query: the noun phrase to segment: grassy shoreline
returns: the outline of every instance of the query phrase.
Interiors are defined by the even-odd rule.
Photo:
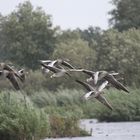
[[[84,94],[84,90],[80,90],[72,89],[74,90],[66,89],[60,89],[56,91],[50,91],[41,89],[43,90],[38,91],[30,90],[31,94],[27,96],[22,94],[19,92],[10,91],[6,90],[0,92],[0,139],[5,140],[9,140],[13,139],[17,140],[21,140],[24,138],[28,140],[33,138],[38,139],[45,137],[63,137],[86,136],[90,135],[79,127],[79,120],[83,118],[96,118],[100,121],[140,121],[140,108],[139,110],[140,102],[140,96],[139,89],[132,89],[130,94],[126,95],[122,92],[113,89],[107,90],[105,95],[107,99],[112,105],[115,110],[111,111],[103,105],[94,99],[89,101],[83,101],[80,97]]]
[[[0,139],[3,140],[22,140],[24,139],[28,140],[33,139],[39,140],[40,138],[49,137],[69,137],[81,136],[85,136],[89,135],[86,131],[82,130],[79,126],[79,117],[78,117],[74,114],[72,110],[67,112],[68,113],[61,113],[54,108],[56,107],[53,107],[53,112],[51,109],[50,113],[46,107],[39,107],[36,103],[32,101],[31,97],[25,95],[23,96],[20,92],[6,91],[2,91],[0,94]]]

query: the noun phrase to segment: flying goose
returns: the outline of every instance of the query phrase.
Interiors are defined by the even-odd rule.
[[[86,80],[89,82],[92,81],[94,85],[96,85],[98,80],[98,76],[99,72],[98,71],[96,72],[84,69],[83,68],[82,72],[90,76],[92,76]]]
[[[122,90],[128,93],[129,93],[128,89],[119,82],[114,76],[118,75],[120,73],[114,73],[116,72],[109,73],[106,71],[101,71],[93,72],[88,70],[84,70],[81,72],[83,72],[91,76],[91,77],[86,80],[89,82],[93,81],[95,85],[96,85],[96,84],[98,81],[103,79],[107,81],[113,86],[119,90]],[[95,80],[94,78],[95,75]]]
[[[40,60],[41,66],[42,64],[41,69],[43,74],[47,74],[51,71],[49,69],[43,66],[43,64],[53,67],[56,62],[56,60]],[[61,68],[60,66],[59,68]]]
[[[95,98],[100,102],[106,106],[110,109],[112,110],[113,109],[111,105],[110,104],[103,95],[100,95],[104,92],[102,90],[105,88],[108,83],[107,81],[104,82],[97,88],[96,89],[87,83],[85,82],[79,81],[81,80],[76,80],[76,82],[77,82],[86,88],[88,92],[84,95],[84,97],[86,100],[91,98],[94,97]]]
[[[1,72],[0,70],[0,76],[4,76],[2,77],[9,79],[7,80],[11,80],[10,81],[16,90],[20,90],[20,88],[17,80],[14,72],[6,70],[2,70]]]
[[[18,77],[22,82],[23,80],[19,73],[15,70],[14,69],[14,68],[4,63],[0,63],[0,69],[3,70],[4,70],[14,73],[16,77]]]
[[[89,94],[85,94],[85,98],[87,99],[90,98],[91,94],[93,98],[94,97],[95,97],[99,94],[103,92],[102,90],[107,86],[108,82],[109,81],[105,81],[98,83],[99,84],[93,87],[92,85],[91,85],[85,82],[79,81],[81,80],[76,80],[76,82],[77,82],[84,86],[90,93]]]
[[[92,76],[86,80],[89,81],[91,81],[92,80],[96,86],[97,83],[100,71],[96,71],[96,72],[84,69],[83,68],[82,72],[90,76]],[[112,73],[108,73],[114,76],[119,74],[120,73],[110,72]]]
[[[54,60],[40,60],[40,62],[48,65],[53,67],[54,66],[58,68],[63,69],[62,65],[68,67],[70,69],[75,69],[71,64],[66,61],[65,61],[61,59],[58,59]]]
[[[65,74],[66,74],[70,77],[72,76],[68,73],[70,72],[74,71],[72,72],[78,71],[82,71],[79,69],[67,69],[67,70],[63,68],[61,68],[61,69],[54,66],[52,66],[46,65],[42,63],[40,64],[54,73],[55,74],[51,75],[51,78],[56,77],[61,77]]]
[[[43,74],[47,74],[51,71],[45,67],[44,66],[43,64],[50,66],[52,66],[53,68],[54,64],[55,62],[56,64],[56,60],[39,60],[40,64],[42,65],[41,69]]]
[[[57,65],[62,65],[68,67],[70,69],[75,69],[75,67],[71,65],[71,64],[66,61],[61,59],[57,59]]]
[[[102,79],[106,80],[112,85],[119,90],[122,90],[128,93],[129,93],[128,89],[116,79],[113,75],[113,74],[114,73],[110,74],[106,71],[99,71],[98,80],[102,80]]]

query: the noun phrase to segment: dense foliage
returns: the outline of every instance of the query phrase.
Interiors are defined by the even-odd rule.
[[[24,67],[28,72],[26,82],[20,85],[22,89],[22,92],[12,92],[13,88],[8,80],[0,79],[0,139],[10,140],[13,139],[17,140],[28,139],[39,139],[43,137],[52,137],[69,136],[88,135],[78,127],[78,120],[81,118],[97,118],[101,121],[140,121],[140,100],[139,96],[140,74],[140,19],[139,0],[113,0],[113,3],[116,7],[109,13],[113,16],[111,20],[114,28],[104,31],[98,27],[90,27],[84,30],[79,29],[62,31],[59,27],[53,27],[50,15],[46,14],[42,9],[38,7],[35,9],[29,1],[19,5],[16,10],[6,16],[0,15],[0,61],[10,63],[18,68]],[[41,73],[38,61],[40,59],[57,59],[55,58],[69,59],[71,64],[78,68],[84,68],[92,70],[103,70],[119,72],[124,79],[122,83],[131,87],[132,88],[137,88],[137,90],[131,90],[129,95],[122,95],[119,91],[109,90],[105,96],[111,101],[114,109],[112,112],[102,105],[94,100],[87,102],[83,101],[81,97],[84,93],[79,85],[74,82],[73,78],[82,79],[86,78],[83,73],[72,73],[73,77],[74,78],[65,77],[54,79],[49,78],[50,74],[44,75]]]
[[[45,98],[48,100],[45,100],[46,106],[45,104],[43,108],[39,104],[44,104],[43,100],[44,99],[40,100],[42,96],[42,92],[40,98],[37,98],[28,96],[27,97],[25,92],[21,94],[21,92],[17,93],[18,92],[7,91],[7,90],[0,93],[0,139],[3,140],[28,140],[33,139],[40,140],[40,138],[51,137],[73,136],[88,135],[88,133],[84,131],[79,128],[79,121],[78,123],[79,118],[76,115],[77,110],[72,110],[67,113],[61,112],[61,113],[55,109],[55,105],[50,104],[47,101],[53,103],[53,100],[48,97],[50,96],[45,93]],[[50,109],[54,107],[54,111],[49,111],[49,109],[46,109],[48,105],[46,104],[49,104]],[[39,92],[36,94],[40,94]]]
[[[110,13],[112,17],[111,16],[110,22],[114,27],[121,31],[131,29],[129,28],[133,28],[133,27],[138,29],[140,26],[140,1],[138,0],[112,0],[112,3],[115,7],[112,11],[108,12]]]
[[[19,5],[16,11],[14,11],[10,14],[7,16],[2,17],[0,21],[0,49],[2,54],[1,57],[2,60],[9,60],[21,66],[25,66],[29,68],[37,68],[37,60],[40,59],[48,59],[50,55],[55,47],[55,29],[52,28],[52,24],[50,16],[45,14],[45,12],[40,8],[38,8],[34,9],[30,2],[26,2],[24,3]]]
[[[40,8],[34,9],[30,2],[26,2],[19,5],[15,11],[10,14],[6,16],[0,16],[0,49],[1,53],[0,57],[1,61],[5,61],[9,63],[14,63],[14,65],[19,66],[35,69],[39,68],[38,59],[54,59],[58,58],[69,59],[72,64],[77,68],[86,68],[92,70],[100,70],[117,71],[124,75],[125,83],[131,86],[138,86],[140,82],[139,76],[140,74],[139,68],[140,40],[140,30],[133,28],[123,32],[119,32],[118,30],[111,29],[104,31],[97,27],[90,27],[84,30],[79,29],[62,31],[61,29],[52,26],[52,23],[50,15],[48,15]],[[113,3],[117,4],[125,1],[121,0]],[[65,83],[65,78],[58,83]],[[73,87],[66,84],[63,84],[68,87]],[[119,10],[119,7],[116,9]],[[136,4],[136,0],[134,1]]]
[[[106,94],[104,95],[109,102],[110,102],[113,107],[113,111],[110,110],[102,104],[95,99],[92,99],[88,101],[84,101],[81,97],[83,96],[84,92],[83,90],[76,90],[60,89],[55,92],[49,92],[45,93],[44,91],[41,91],[38,96],[38,92],[34,93],[31,97],[31,99],[38,107],[45,108],[45,111],[49,114],[55,113],[55,114],[59,113],[60,114],[70,115],[81,118],[96,118],[100,121],[140,121],[140,112],[139,105],[140,107],[139,89],[128,89],[130,90],[130,94],[126,94],[122,91],[120,91],[116,90],[112,88],[110,89],[105,91]]]

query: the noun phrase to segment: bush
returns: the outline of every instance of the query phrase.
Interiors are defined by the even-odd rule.
[[[63,117],[57,114],[53,114],[52,116],[51,114],[50,120],[51,132],[51,136],[56,137],[70,137],[81,136],[81,134],[83,135],[86,133],[82,133],[84,132],[79,128],[79,123],[78,119],[79,121],[78,117],[68,116],[63,116]],[[89,135],[87,132],[86,135]]]
[[[25,93],[27,92],[22,92],[2,91],[0,94],[0,139],[4,140],[8,140],[15,139],[15,140],[36,138],[34,139],[38,140],[42,137],[54,137],[75,136],[88,135],[86,132],[81,130],[78,125],[79,118],[96,118],[100,121],[140,121],[140,110],[139,105],[140,107],[139,89],[130,89],[131,93],[127,95],[123,94],[123,91],[119,91],[114,89],[106,90],[104,95],[114,108],[113,111],[110,110],[105,106],[94,99],[93,100],[85,101],[81,100],[81,96],[85,93],[81,90],[80,90],[72,89],[74,90],[64,89],[61,88],[56,91],[50,91],[42,89],[42,90],[34,92],[28,97]]]
[[[25,99],[22,94],[21,96],[19,93],[17,94],[13,92],[9,93],[5,91],[6,92],[1,93],[0,98],[0,139],[4,139],[8,140],[13,139],[17,140],[24,139],[32,139],[33,137],[37,139],[39,139],[48,135],[49,133],[49,126],[48,117],[46,113],[45,112],[33,107],[31,102],[28,98],[26,102]]]
[[[139,90],[138,89],[136,90],[131,90],[131,93],[129,95],[121,94],[120,91],[114,90],[110,90],[108,95],[106,95],[109,99],[114,109],[115,110],[111,111],[110,110],[106,108],[106,109],[102,106],[99,107],[95,109],[95,117],[98,118],[99,121],[140,121],[140,110],[139,106],[140,106]]]
[[[69,96],[64,96],[66,97],[66,101],[64,106],[60,105],[58,101],[57,103],[57,98],[56,93],[52,94],[54,92],[46,92],[42,90],[42,92],[37,92],[29,96],[21,94],[21,92],[4,91],[0,93],[0,139],[3,140],[11,140],[34,139],[39,140],[40,138],[49,137],[55,137],[74,136],[87,135],[87,133],[79,128],[78,121],[83,115],[83,113],[79,106],[75,105],[77,104],[72,105],[73,100],[71,100],[73,96],[67,97]],[[41,96],[39,99],[37,95]]]
[[[95,99],[90,100],[86,101],[81,100],[81,96],[85,93],[81,90],[77,90],[75,89],[71,90],[67,89],[61,89],[63,88],[59,89],[55,92],[50,91],[46,90],[48,91],[35,92],[31,98],[35,105],[40,108],[41,107],[45,108],[45,111],[49,114],[57,113],[63,116],[65,114],[71,114],[74,116],[78,115],[80,119],[81,118],[96,118],[100,121],[136,121],[140,120],[140,112],[139,105],[140,107],[139,89],[132,89],[131,88],[130,93],[131,94],[125,95],[123,91],[120,91],[113,89],[106,90],[104,95],[114,108],[113,111],[110,110],[105,106],[99,102]]]

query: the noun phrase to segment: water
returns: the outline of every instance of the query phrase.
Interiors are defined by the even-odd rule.
[[[140,122],[118,122],[114,123],[114,122],[109,123],[103,122],[105,123],[99,123],[95,120],[93,119],[89,119],[87,120],[81,120],[80,125],[82,128],[90,132],[92,132],[92,136],[90,137],[81,137],[65,138],[61,138],[53,139],[55,138],[47,139],[43,139],[46,140],[140,140]]]

